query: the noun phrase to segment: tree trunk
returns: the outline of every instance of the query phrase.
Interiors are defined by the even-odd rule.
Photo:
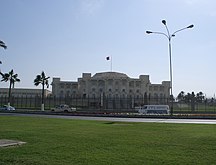
[[[193,113],[195,110],[195,96],[193,92],[192,91],[191,102],[191,109]]]
[[[11,97],[11,93],[12,83],[10,80],[9,90],[8,97],[8,106],[10,106]]]
[[[42,101],[41,110],[44,111],[44,83],[42,83]]]

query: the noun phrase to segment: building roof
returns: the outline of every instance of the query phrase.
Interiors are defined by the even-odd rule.
[[[91,78],[96,79],[116,79],[129,78],[126,74],[117,72],[100,72],[102,73],[97,73]]]

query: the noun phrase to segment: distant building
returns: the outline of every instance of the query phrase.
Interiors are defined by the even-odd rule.
[[[63,81],[59,78],[53,78],[52,85],[52,92],[53,96],[57,97],[65,97],[70,96],[70,97],[93,98],[104,97],[109,98],[132,98],[137,99],[146,97],[149,98],[169,98],[170,94],[170,81],[164,81],[160,84],[151,84],[149,79],[149,75],[140,75],[139,78],[131,78],[126,75],[127,74],[115,72],[104,72],[100,73],[97,73],[91,77],[91,73],[83,73],[82,77],[75,81]]]
[[[12,96],[15,97],[24,97],[29,98],[40,97],[42,94],[42,89],[36,89],[20,88],[12,88]],[[0,97],[8,97],[8,95],[9,89],[7,88],[0,88]],[[50,91],[46,89],[44,90],[45,96],[46,97],[48,96],[51,95],[51,91]]]

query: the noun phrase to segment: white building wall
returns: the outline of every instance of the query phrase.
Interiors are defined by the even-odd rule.
[[[149,79],[149,75],[140,75],[138,79],[129,77],[125,74],[116,72],[103,72],[101,73],[97,73],[93,76],[89,73],[83,73],[82,77],[76,82],[65,81],[61,81],[60,78],[53,78],[52,87],[52,91],[54,96],[59,97],[63,97],[68,95],[72,96],[75,92],[77,97],[101,97],[101,95],[108,97],[119,97],[123,98],[124,97],[143,98],[146,92],[148,97],[164,97],[169,98],[170,81],[164,81],[160,84],[151,84]]]
[[[11,90],[13,98],[14,97],[34,97],[41,96],[42,94],[42,89],[36,89],[20,88],[12,88]],[[0,88],[0,97],[8,97],[8,95],[9,89],[7,88]],[[45,90],[45,97],[46,97],[51,94],[51,91],[50,91],[46,89]]]

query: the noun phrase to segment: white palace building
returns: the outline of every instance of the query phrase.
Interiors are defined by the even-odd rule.
[[[52,85],[52,95],[58,98],[61,97],[65,97],[70,96],[68,97],[93,98],[105,97],[108,98],[132,98],[137,99],[146,97],[149,98],[169,98],[170,94],[170,81],[164,81],[160,84],[152,84],[149,79],[149,75],[140,75],[139,78],[129,78],[126,74],[117,72],[101,72],[96,74],[92,76],[91,73],[83,73],[82,77],[75,81],[63,81],[59,78],[53,78]]]
[[[92,77],[91,73],[83,73],[81,78],[78,78],[77,81],[63,81],[59,78],[55,77],[54,76],[51,84],[52,86],[52,92],[46,89],[45,92],[45,96],[48,100],[47,103],[52,104],[67,104],[71,106],[82,108],[103,109],[129,109],[134,108],[141,105],[150,104],[169,104],[170,88],[170,81],[164,81],[160,84],[152,84],[149,79],[149,75],[140,75],[139,78],[131,78],[124,73],[114,72],[101,72],[94,74]],[[18,98],[35,98],[41,96],[41,89],[34,89],[16,88],[12,88],[12,96]],[[8,88],[0,88],[0,102],[6,100],[5,98],[8,96]]]

